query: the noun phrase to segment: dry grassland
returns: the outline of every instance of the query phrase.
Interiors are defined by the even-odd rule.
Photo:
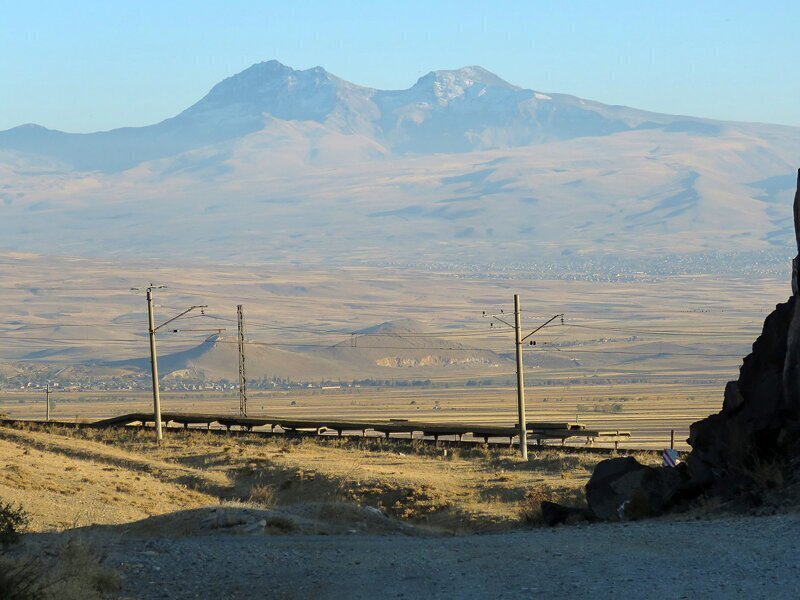
[[[343,267],[327,270],[309,269],[299,266],[264,269],[230,265],[167,265],[157,262],[142,263],[0,254],[2,328],[4,336],[0,357],[9,358],[41,350],[62,352],[48,355],[52,360],[86,357],[97,359],[137,358],[147,356],[146,307],[143,296],[129,289],[155,280],[170,286],[157,294],[157,321],[195,304],[209,304],[208,315],[229,320],[195,319],[191,328],[235,327],[235,305],[244,304],[250,340],[288,347],[294,344],[317,344],[323,346],[349,340],[349,332],[387,321],[412,318],[429,325],[433,331],[470,332],[467,338],[452,338],[472,346],[513,354],[513,334],[496,329],[491,332],[481,313],[511,309],[514,293],[522,294],[523,326],[531,329],[558,312],[565,314],[568,326],[548,328],[536,336],[541,345],[531,351],[529,360],[537,362],[537,353],[578,359],[563,374],[574,376],[608,374],[732,376],[741,354],[755,338],[767,313],[790,294],[785,277],[759,279],[701,275],[621,282],[531,279],[521,274],[498,275],[363,267]],[[161,336],[161,354],[198,344],[208,333],[185,333]],[[407,377],[409,369],[386,367],[386,378]],[[617,353],[642,345],[647,358]],[[457,375],[463,377],[493,375],[491,368]],[[705,355],[701,357],[682,355],[691,350]],[[548,344],[559,344],[561,355]]]
[[[453,332],[453,341],[508,354],[514,351],[512,333],[488,327],[481,310],[509,309],[514,292],[522,294],[525,327],[532,327],[560,311],[566,315],[566,325],[549,328],[537,334],[537,346],[526,349],[526,375],[529,416],[531,420],[578,420],[593,428],[631,430],[631,447],[663,448],[675,428],[677,446],[684,449],[690,423],[720,409],[724,382],[736,378],[739,365],[759,332],[765,315],[790,292],[781,278],[750,279],[725,276],[683,276],[644,281],[606,282],[527,279],[514,273],[503,276],[349,267],[328,271],[298,267],[266,270],[243,266],[205,266],[126,263],[3,254],[0,269],[4,284],[0,304],[3,315],[0,357],[10,361],[45,351],[55,370],[74,360],[144,358],[147,354],[145,300],[128,288],[152,281],[170,285],[157,296],[159,320],[193,304],[209,304],[208,317],[193,319],[189,328],[230,327],[236,303],[244,303],[250,341],[284,348],[306,344],[321,347],[350,340],[347,332],[393,319],[415,318],[437,331]],[[513,364],[451,368],[383,367],[381,377],[390,380],[430,379],[438,388],[374,388],[272,392],[251,390],[250,414],[308,418],[375,419],[404,418],[435,421],[514,423]],[[151,399],[146,391],[123,392],[57,392],[53,417],[61,419],[92,419],[149,409]],[[164,393],[164,410],[232,413],[238,409],[235,391],[226,396],[210,393]],[[0,393],[0,411],[19,418],[43,417],[43,394],[11,390]],[[161,355],[199,345],[207,333],[162,334],[158,342]],[[466,387],[468,379],[493,381],[490,387]],[[229,380],[236,381],[237,363],[231,359]]]
[[[675,429],[676,448],[686,449],[689,424],[721,409],[721,387],[713,385],[662,384],[653,388],[640,384],[597,385],[588,383],[559,386],[527,386],[527,416],[530,421],[578,421],[590,428],[630,431],[633,437],[620,447],[662,449],[670,444],[670,430]],[[273,415],[301,419],[382,420],[393,418],[439,422],[513,424],[516,420],[516,391],[510,387],[475,388],[421,389],[405,388],[318,390],[279,392],[254,391],[250,393],[249,412],[251,416]],[[152,411],[152,397],[147,393],[83,393],[58,393],[52,413],[54,419],[65,421],[90,420],[139,411]],[[186,394],[162,393],[162,407],[164,411],[238,414],[238,399],[233,392],[229,394],[199,393]],[[44,402],[41,394],[5,393],[0,410],[15,418],[43,419]],[[576,438],[567,443],[582,446],[586,439]]]
[[[548,498],[574,504],[582,502],[582,490],[595,464],[604,457],[590,453],[572,454],[556,450],[535,451],[526,464],[511,449],[477,447],[468,450],[372,439],[358,441],[276,438],[247,435],[217,435],[199,432],[169,433],[162,448],[154,447],[152,433],[136,429],[118,430],[10,428],[0,428],[0,497],[22,505],[30,512],[34,531],[60,530],[84,525],[126,523],[149,516],[229,502],[246,502],[263,507],[300,505],[310,503],[351,503],[375,507],[388,515],[438,531],[457,532],[500,530],[515,526],[534,516],[536,503]],[[654,455],[642,455],[642,460],[653,463]]]

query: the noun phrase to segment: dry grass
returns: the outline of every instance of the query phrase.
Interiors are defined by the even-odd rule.
[[[32,531],[56,531],[98,523],[122,523],[180,509],[207,505],[216,501],[216,496],[194,490],[193,478],[203,479],[203,488],[211,488],[215,482],[219,489],[225,489],[229,483],[223,473],[215,480],[214,475],[187,469],[173,463],[155,460],[105,444],[62,435],[0,428],[0,495],[4,500],[24,507],[30,516]]]
[[[18,600],[92,600],[111,597],[120,590],[121,582],[119,573],[103,564],[103,559],[91,545],[77,538],[70,538],[53,552],[42,553],[34,549],[23,549],[17,553],[0,555],[0,597]]]
[[[519,517],[521,522],[527,525],[544,525],[541,507],[542,502],[548,501],[575,508],[586,508],[586,500],[583,488],[561,488],[545,486],[530,490],[527,494],[519,509]]]
[[[766,491],[780,487],[784,482],[784,475],[785,463],[777,458],[769,460],[757,457],[755,457],[747,462],[747,466],[743,470],[744,476],[754,484],[759,490]]]
[[[274,504],[275,492],[274,488],[270,485],[258,484],[251,488],[249,496],[249,501],[262,507],[269,508]]]
[[[90,523],[122,523],[179,509],[213,505],[226,501],[244,501],[267,508],[310,503],[349,503],[374,507],[385,514],[437,530],[456,532],[495,530],[518,526],[521,514],[534,496],[557,501],[579,499],[595,464],[608,455],[552,449],[532,451],[528,462],[523,462],[512,448],[483,446],[453,447],[379,439],[362,439],[266,437],[248,434],[224,436],[195,431],[170,432],[160,448],[152,443],[152,432],[137,430],[52,429],[48,431],[33,429],[27,430],[0,428],[0,447],[9,458],[0,475],[0,496],[15,491],[8,499],[26,504],[35,530],[57,530]],[[71,494],[78,500],[56,513],[53,507],[66,505],[60,499]]]

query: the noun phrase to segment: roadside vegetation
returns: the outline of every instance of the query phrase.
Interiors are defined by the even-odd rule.
[[[120,578],[117,572],[103,565],[103,559],[90,544],[79,536],[67,537],[61,544],[45,553],[36,543],[22,544],[21,540],[31,520],[23,507],[0,501],[0,598],[19,600],[59,599],[64,600],[90,600],[110,597],[120,589]]]

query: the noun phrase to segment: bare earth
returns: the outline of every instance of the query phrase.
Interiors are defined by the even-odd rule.
[[[665,520],[528,530],[514,533],[459,537],[221,535],[172,539],[135,539],[115,536],[106,538],[107,562],[122,571],[124,598],[486,598],[524,598],[545,595],[557,598],[797,598],[800,594],[800,572],[795,568],[800,558],[800,517],[794,515],[692,521]]]

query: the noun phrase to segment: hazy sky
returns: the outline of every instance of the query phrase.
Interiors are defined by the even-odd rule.
[[[68,131],[88,131],[155,122],[176,114],[203,96],[214,84],[254,63],[275,58],[297,69],[320,65],[339,76],[359,84],[381,88],[406,88],[427,71],[478,64],[517,85],[657,111],[720,118],[800,125],[800,1],[623,1],[481,2],[439,0],[371,1],[204,2],[183,0],[83,1],[0,0],[0,130],[30,122]]]

